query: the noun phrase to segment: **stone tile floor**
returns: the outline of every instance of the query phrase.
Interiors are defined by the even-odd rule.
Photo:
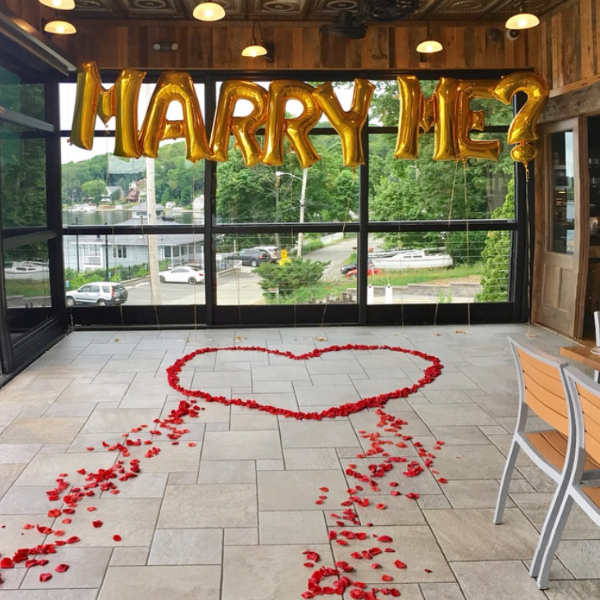
[[[344,559],[357,568],[350,576],[375,586],[399,589],[405,600],[587,599],[600,597],[600,530],[575,508],[555,559],[550,590],[539,592],[527,570],[554,485],[521,455],[502,527],[492,524],[493,508],[515,418],[517,380],[505,337],[510,334],[529,334],[534,343],[554,354],[569,341],[543,329],[517,325],[495,326],[375,328],[314,328],[141,332],[74,332],[0,391],[0,555],[47,541],[37,529],[22,529],[28,523],[64,529],[81,541],[58,549],[45,567],[4,569],[0,600],[121,600],[126,599],[299,600],[312,570],[303,566],[307,548],[320,553],[322,566]],[[77,470],[109,469],[118,457],[101,446],[124,440],[121,434],[168,414],[183,397],[167,385],[165,369],[183,355],[203,346],[256,345],[302,353],[318,347],[345,343],[396,345],[437,355],[446,367],[439,378],[407,399],[390,400],[385,411],[408,422],[402,431],[429,448],[440,438],[445,444],[435,457],[436,477],[428,471],[408,479],[397,468],[385,476],[369,507],[356,507],[361,526],[339,527],[334,516],[356,481],[344,472],[370,444],[359,431],[378,432],[376,412],[369,410],[333,420],[297,421],[239,407],[210,404],[186,425],[190,430],[177,445],[155,435],[152,445],[162,451],[152,459],[141,458],[140,477],[119,484],[121,494],[99,493],[81,503],[68,526],[47,515],[49,509],[61,507],[45,498],[61,472],[73,483],[83,481]],[[254,398],[266,404],[310,412],[409,385],[420,378],[424,360],[382,351],[368,352],[332,353],[303,363],[264,353],[223,352],[198,356],[182,371],[182,384],[231,397]],[[356,539],[343,546],[328,537],[343,530],[391,536],[395,552],[378,555],[382,570],[369,568],[371,560],[354,560],[350,554],[361,546]],[[415,459],[418,452],[411,446],[390,453]],[[62,562],[71,565],[67,572],[55,574],[54,567]],[[394,574],[392,583],[381,584],[381,572]],[[51,572],[54,578],[42,584],[39,572]],[[397,570],[392,563],[401,557],[408,568]],[[371,506],[383,500],[388,505],[384,511]],[[407,499],[407,492],[419,493],[418,501]],[[328,496],[320,506],[314,503],[320,494]],[[93,528],[92,520],[103,520],[103,528]],[[362,459],[364,464],[381,462],[381,458]],[[390,488],[403,493],[391,497]]]

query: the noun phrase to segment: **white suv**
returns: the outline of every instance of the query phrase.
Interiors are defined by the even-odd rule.
[[[72,292],[67,292],[66,297],[66,303],[68,307],[72,307],[76,305],[95,305],[99,306],[116,305],[120,305],[125,303],[128,297],[128,292],[121,284],[112,282],[93,282],[84,285]]]

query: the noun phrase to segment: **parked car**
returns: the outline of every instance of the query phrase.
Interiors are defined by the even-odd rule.
[[[270,255],[272,260],[275,261],[279,261],[281,257],[280,249],[276,246],[262,246],[254,248]]]
[[[367,272],[367,276],[378,274],[382,271],[381,270],[375,267],[372,264],[368,266]],[[358,270],[356,267],[353,269],[349,270],[345,273],[346,277],[351,278],[356,278],[357,276]]]
[[[251,248],[249,249],[244,249],[238,252],[228,254],[226,258],[229,260],[241,260],[242,265],[255,267],[264,262],[268,262],[272,261],[270,254],[266,251],[255,248]]]
[[[349,276],[347,275],[352,271],[356,272],[353,274],[356,274],[357,268],[358,268],[356,263],[350,263],[352,264],[343,265],[340,270],[341,274]],[[371,270],[374,266],[373,262],[369,261],[368,264],[368,269]],[[368,273],[371,274],[373,273]]]
[[[161,283],[188,283],[192,285],[204,282],[204,271],[198,265],[181,265],[169,270],[159,272],[159,279]]]
[[[121,284],[112,282],[93,282],[84,285],[74,291],[67,292],[66,297],[66,304],[70,307],[77,305],[95,305],[99,306],[114,305],[120,305],[125,303],[128,297],[128,292]]]

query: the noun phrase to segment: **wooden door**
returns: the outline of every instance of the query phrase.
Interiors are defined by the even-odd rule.
[[[587,264],[583,256],[587,251],[588,241],[585,203],[582,198],[582,179],[587,175],[583,172],[581,158],[587,156],[583,146],[585,135],[579,119],[571,119],[543,127],[541,154],[542,168],[537,171],[535,258],[533,284],[533,321],[573,337],[581,337],[583,321],[583,308],[585,293],[585,275],[579,268]]]

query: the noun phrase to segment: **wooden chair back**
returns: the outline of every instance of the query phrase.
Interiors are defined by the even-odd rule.
[[[559,362],[542,359],[525,346],[513,341],[514,347],[518,357],[521,373],[522,399],[533,412],[562,434],[568,436],[570,431],[569,426],[569,414],[563,379],[563,373]]]

